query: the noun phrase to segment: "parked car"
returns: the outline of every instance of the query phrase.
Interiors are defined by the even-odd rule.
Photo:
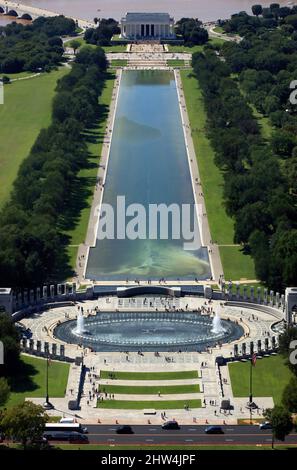
[[[259,429],[264,430],[268,429],[272,429],[272,426],[270,422],[266,421],[267,422],[261,423],[259,425]]]
[[[209,426],[205,429],[205,433],[208,434],[224,434],[224,433],[223,429],[219,426]]]
[[[122,425],[124,426],[121,426],[116,429],[116,433],[119,434],[133,434],[134,432],[131,426],[127,425]]]
[[[163,429],[168,430],[180,429],[180,427],[177,421],[173,420],[172,421],[168,421],[163,424],[162,427]]]

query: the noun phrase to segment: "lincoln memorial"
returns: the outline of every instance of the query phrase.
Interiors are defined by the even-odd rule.
[[[175,38],[174,29],[174,19],[167,13],[127,13],[121,20],[121,37],[128,39],[171,39]]]

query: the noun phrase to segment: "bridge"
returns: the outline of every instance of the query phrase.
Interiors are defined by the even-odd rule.
[[[26,19],[35,19],[42,16],[47,17],[52,17],[61,15],[61,13],[54,12],[49,10],[31,6],[16,2],[10,1],[0,0],[0,13],[2,8],[4,14],[10,13],[17,18],[21,18],[25,16]],[[95,26],[92,21],[73,17],[68,17],[73,19],[80,28],[85,29]]]

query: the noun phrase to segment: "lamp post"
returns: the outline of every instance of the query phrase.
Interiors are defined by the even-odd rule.
[[[48,378],[49,360],[49,355],[47,355],[46,360],[46,394],[45,401],[43,405],[43,408],[48,409],[52,409],[55,407],[50,403],[49,398],[49,393]]]

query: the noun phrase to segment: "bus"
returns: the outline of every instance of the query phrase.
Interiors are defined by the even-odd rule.
[[[88,432],[88,428],[84,427],[79,423],[46,423],[45,426],[45,432],[52,431],[54,432],[61,431],[78,432],[82,434]]]

